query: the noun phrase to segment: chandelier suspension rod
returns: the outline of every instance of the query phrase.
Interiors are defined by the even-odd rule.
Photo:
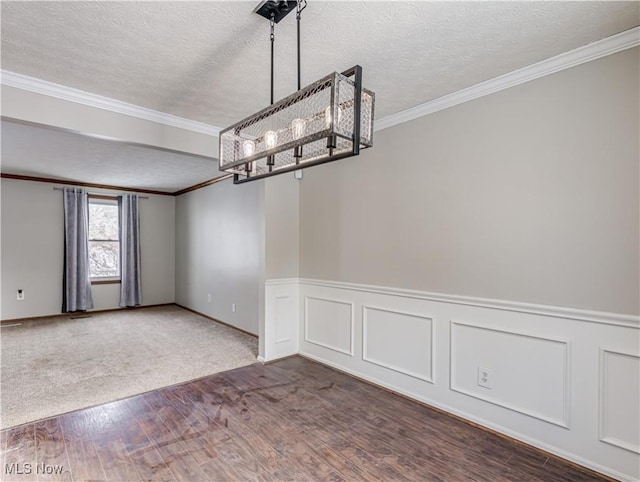
[[[306,7],[306,0],[296,0],[296,12],[297,34],[297,88],[299,92],[301,89],[301,14],[302,10]],[[294,157],[296,161],[296,165],[299,164],[303,154],[302,151],[302,146],[297,146],[294,150]]]
[[[275,33],[274,35],[275,27],[275,14],[272,10],[270,17],[270,33],[271,55],[271,68],[270,91],[270,102],[272,106],[274,103],[274,51]],[[272,172],[275,161],[275,157],[271,155],[267,157],[267,164],[269,172]]]
[[[296,5],[297,34],[297,89],[300,90],[301,88],[301,13],[306,7],[306,0],[297,0]]]
[[[301,88],[301,44],[300,40],[301,32],[301,10],[300,6],[301,4],[300,0],[297,0],[297,10],[296,14],[297,26],[297,89],[300,90]]]
[[[274,42],[275,38],[274,31],[275,19],[275,15],[272,11],[270,19],[270,33],[271,55],[271,67],[270,90],[270,103],[273,104],[274,102]]]

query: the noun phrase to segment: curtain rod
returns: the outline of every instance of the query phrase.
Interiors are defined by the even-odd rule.
[[[65,188],[55,187],[53,187],[53,191],[54,190],[64,191]],[[138,196],[140,200],[141,199],[150,199],[146,196]],[[105,194],[101,194],[99,195],[103,195]]]

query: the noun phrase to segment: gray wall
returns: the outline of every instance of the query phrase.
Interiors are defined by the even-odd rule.
[[[231,179],[176,197],[176,302],[182,305],[252,333],[258,334],[264,274],[264,218],[263,207],[264,187],[261,181],[240,185],[233,185]],[[236,311],[232,312],[232,304],[236,304]],[[207,300],[211,293],[211,303]]]
[[[287,173],[264,180],[265,190],[265,275],[266,279],[285,278],[297,278],[299,273],[299,199],[300,181],[296,180],[293,173]]]
[[[299,245],[299,184],[292,173],[242,185],[234,185],[230,179],[177,197],[176,214],[176,303],[260,336],[259,355],[264,355],[264,281],[270,278],[294,278],[298,277]],[[232,304],[236,304],[236,312],[232,312]]]
[[[63,218],[62,193],[51,188],[56,184],[1,179],[1,260],[1,290],[2,294],[1,319],[9,319],[60,314],[62,301],[63,235]],[[149,195],[149,199],[141,200],[140,210],[141,222],[143,305],[174,303],[175,257],[175,202],[173,197]],[[120,284],[92,286],[95,309],[107,309],[118,308]],[[23,289],[25,294],[24,301],[16,301],[16,289]],[[103,190],[90,190],[112,195],[118,192]]]
[[[639,313],[639,139],[638,52],[635,48],[375,133],[374,148],[363,152],[359,157],[306,170],[300,193],[300,277],[324,279],[632,314]]]

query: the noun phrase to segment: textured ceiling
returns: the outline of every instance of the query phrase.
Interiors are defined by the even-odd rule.
[[[258,1],[193,2],[187,1],[153,2],[15,2],[2,0],[2,68],[223,128],[269,104],[269,60],[268,21],[252,12]],[[309,0],[302,17],[302,57],[303,85],[334,71],[342,71],[357,63],[363,66],[366,86],[376,92],[377,119],[636,26],[638,22],[638,2],[335,2]],[[276,99],[295,91],[295,17],[293,13],[276,26]]]
[[[1,124],[2,134],[1,156],[2,160],[2,171],[7,173],[39,177],[53,177],[66,180],[162,191],[172,193],[221,175],[217,168],[216,160],[142,146],[89,137],[64,131],[2,120]]]
[[[258,1],[191,2],[187,1],[76,2],[72,1],[4,1],[0,2],[2,47],[1,68],[223,128],[266,106],[269,100],[269,22],[252,12]],[[365,86],[376,93],[376,119],[384,117],[640,25],[640,2],[543,1],[509,2],[428,2],[332,1],[310,0],[302,18],[302,84],[309,83],[333,71],[342,71],[356,64],[363,65]],[[36,143],[7,136],[20,135],[21,129],[13,126],[3,132],[3,172],[49,170],[61,176],[105,183],[120,176],[116,171],[130,172],[129,184],[152,185],[159,189],[171,189],[190,181],[193,173],[208,174],[192,184],[214,177],[200,159],[147,158],[152,169],[142,169],[144,154],[128,165],[116,146],[108,162],[83,163],[77,152],[103,157],[86,146],[88,139],[73,140],[71,135],[38,134]],[[295,90],[295,17],[293,13],[276,26],[275,98],[281,98]],[[56,141],[62,152],[64,142],[86,151],[66,152],[69,162],[60,157],[56,166],[37,155],[59,154],[53,149],[32,144]],[[85,179],[99,171],[104,181]]]

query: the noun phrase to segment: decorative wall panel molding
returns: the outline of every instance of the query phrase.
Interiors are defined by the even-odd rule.
[[[363,310],[363,334],[362,341],[363,347],[362,356],[363,360],[431,383],[433,382],[434,350],[433,318],[387,309],[378,308],[364,305]]]
[[[352,357],[354,353],[354,308],[353,303],[346,302],[335,299],[329,299],[309,296],[305,296],[304,336],[305,341]]]
[[[299,350],[299,287],[297,281],[290,281],[285,283],[265,283],[265,311],[264,334],[261,333],[262,338],[263,351],[260,361],[265,362],[296,354]]]
[[[569,429],[569,342],[511,331],[500,330],[477,324],[451,321],[450,351],[451,355],[450,380],[450,388],[454,391]],[[491,370],[491,388],[480,386],[479,373],[480,367]]]
[[[292,324],[288,322],[287,315],[292,309],[292,303],[294,302],[289,295],[283,295],[275,297],[276,305],[275,304],[276,317],[275,344],[291,341],[292,333],[293,329]]]
[[[600,348],[600,371],[599,422],[600,440],[604,442],[640,455],[640,416],[638,412],[640,405],[640,355]]]

